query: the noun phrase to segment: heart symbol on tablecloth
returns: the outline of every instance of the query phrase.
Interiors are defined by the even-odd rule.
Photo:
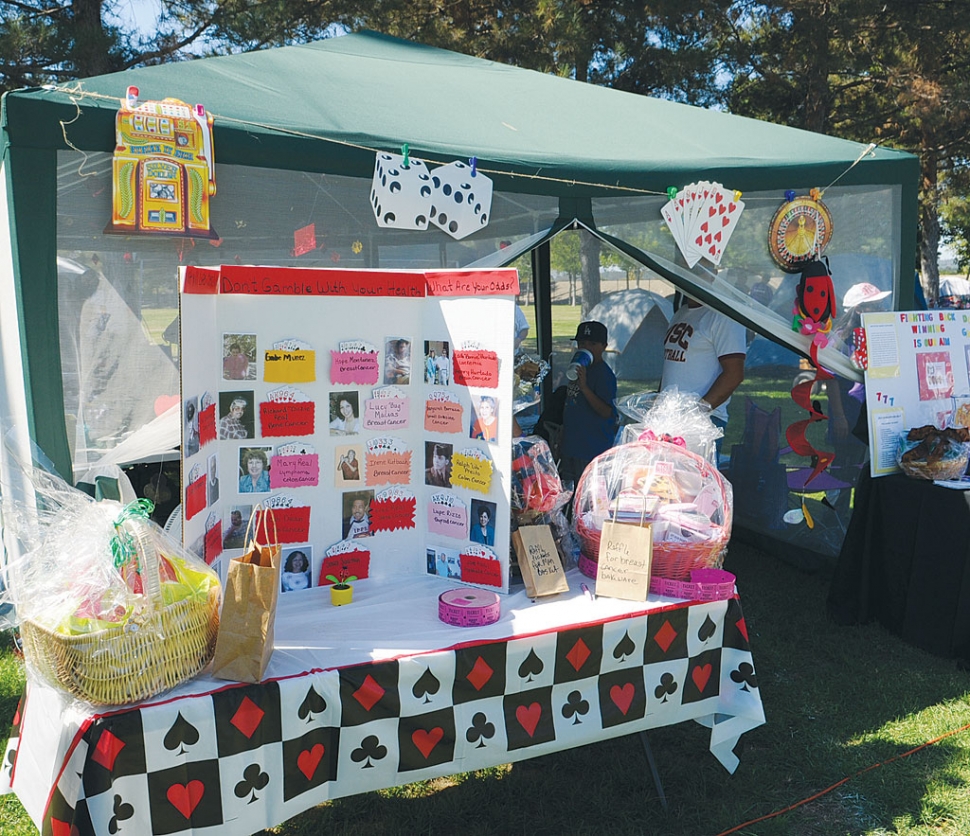
[[[317,743],[309,750],[305,750],[301,752],[297,759],[297,765],[308,781],[311,780],[315,772],[325,753],[325,748],[323,744]]]
[[[172,784],[167,791],[166,796],[169,801],[186,819],[190,819],[192,813],[198,805],[204,795],[205,789],[203,782],[199,780],[192,780],[185,785],[179,784]]]
[[[712,673],[713,668],[711,663],[701,666],[696,666],[691,673],[692,680],[700,692],[704,691]]]
[[[518,706],[515,713],[517,720],[530,737],[534,736],[542,711],[541,705],[537,702],[534,702],[528,706]]]
[[[614,704],[620,709],[621,713],[625,716],[629,710],[635,695],[635,689],[633,683],[628,683],[622,687],[617,685],[612,686],[610,690],[610,697]]]
[[[440,727],[436,727],[428,731],[421,729],[414,731],[411,736],[413,742],[417,749],[421,752],[425,759],[429,757],[434,748],[444,735],[444,730]]]

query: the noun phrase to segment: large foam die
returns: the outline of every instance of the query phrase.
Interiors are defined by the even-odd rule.
[[[431,207],[431,179],[427,166],[421,160],[411,159],[405,169],[403,156],[386,152],[377,152],[370,196],[372,209],[379,226],[383,227],[408,230],[424,230],[428,229]]]
[[[480,173],[472,174],[472,169],[468,164],[457,161],[434,169],[431,173],[432,196],[431,221],[454,238],[461,239],[487,226],[490,216],[493,188],[492,180]]]

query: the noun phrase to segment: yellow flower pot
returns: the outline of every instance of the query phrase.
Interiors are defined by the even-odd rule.
[[[353,592],[353,587],[348,584],[335,584],[330,586],[331,603],[335,606],[341,606],[352,602]]]

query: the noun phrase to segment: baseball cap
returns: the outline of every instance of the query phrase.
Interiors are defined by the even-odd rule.
[[[847,309],[857,306],[862,303],[878,301],[887,297],[891,294],[891,291],[880,291],[874,284],[864,282],[853,285],[846,293],[843,299],[843,308]]]
[[[587,340],[605,345],[608,343],[608,333],[605,325],[597,321],[587,321],[579,324],[574,339],[576,341]]]

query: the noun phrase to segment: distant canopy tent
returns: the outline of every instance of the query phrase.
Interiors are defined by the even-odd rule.
[[[939,307],[963,309],[970,308],[970,280],[954,276],[948,276],[940,279],[939,287],[938,302]]]
[[[32,436],[65,475],[96,460],[139,428],[134,423],[103,436],[84,424],[69,434],[64,377],[58,334],[58,256],[94,268],[154,334],[171,324],[155,321],[175,306],[175,274],[179,264],[259,263],[289,266],[428,268],[503,265],[536,248],[538,340],[544,356],[551,348],[550,284],[541,245],[564,229],[583,229],[698,298],[803,355],[809,338],[791,332],[790,316],[755,301],[742,281],[720,277],[709,263],[688,270],[660,214],[668,189],[707,179],[741,192],[746,206],[721,265],[736,275],[772,279],[779,299],[791,293],[796,281],[773,264],[766,246],[768,224],[789,190],[801,195],[819,187],[835,221],[828,254],[877,253],[891,265],[888,282],[895,299],[912,299],[919,161],[912,155],[545,75],[363,31],[307,45],[149,67],[58,86],[7,93],[2,108],[0,203],[0,417],[29,426]],[[139,88],[142,99],[176,98],[192,106],[200,102],[213,115],[217,194],[210,203],[215,240],[104,234],[111,212],[111,171],[115,116],[130,84]],[[432,225],[425,232],[384,228],[376,224],[369,198],[376,151],[400,152],[406,142],[411,156],[431,167],[476,158],[478,172],[492,179],[495,191],[488,226],[459,241]],[[156,413],[176,396],[165,374],[142,379],[129,396],[150,403]],[[120,368],[144,359],[107,328],[91,357],[114,357]],[[847,377],[859,373],[834,349],[822,361]],[[118,398],[100,401],[106,411],[120,407]]]
[[[607,325],[609,340],[606,357],[618,378],[626,380],[641,380],[660,379],[664,357],[659,349],[663,342],[667,327],[674,312],[671,300],[651,291],[640,288],[634,288],[608,294],[586,314],[589,319],[599,321]]]

